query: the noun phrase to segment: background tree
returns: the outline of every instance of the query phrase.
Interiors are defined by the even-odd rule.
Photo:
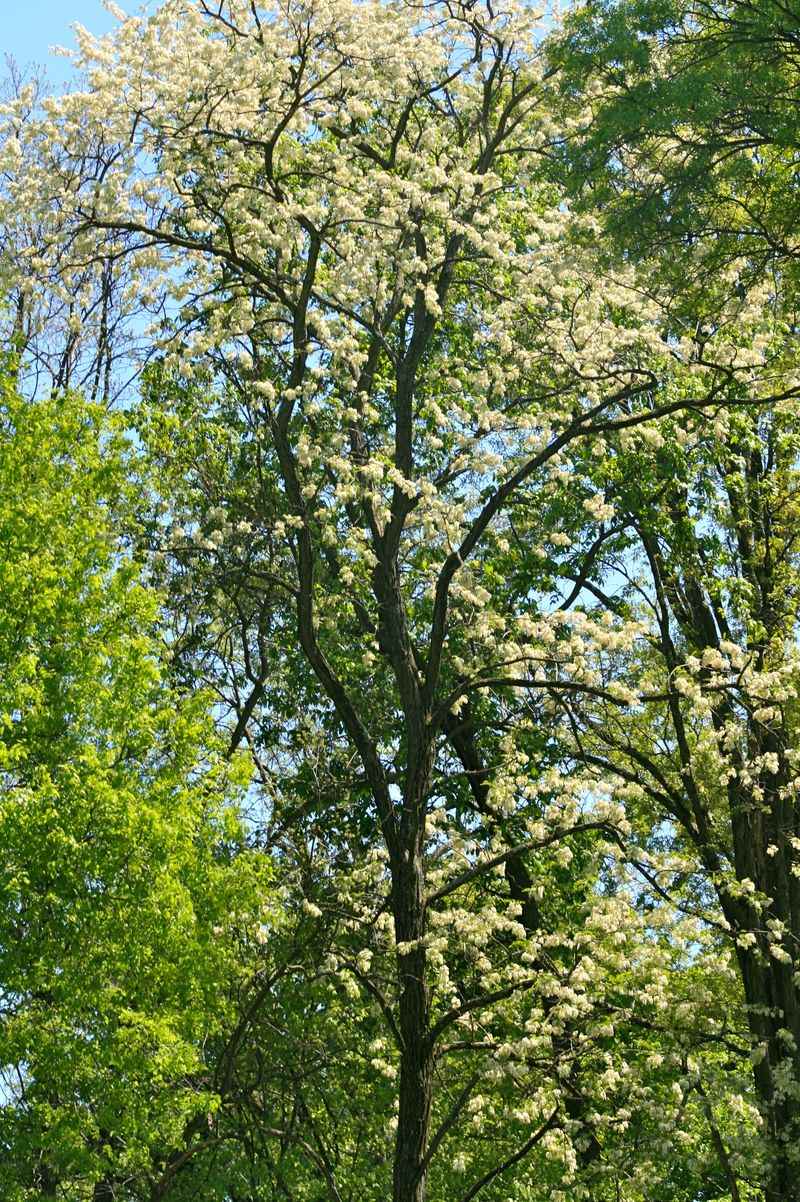
[[[582,136],[570,142],[569,155],[577,180],[591,180],[592,201],[617,228],[631,253],[644,254],[669,246],[675,254],[688,244],[697,263],[697,240],[710,270],[732,261],[749,264],[741,281],[746,285],[750,274],[776,271],[797,283],[797,198],[793,172],[800,139],[796,100],[799,77],[797,8],[778,0],[592,0],[573,7],[552,46],[553,63],[562,69],[563,87],[583,110]]]
[[[688,442],[667,444],[659,452],[619,451],[620,460],[635,456],[616,471],[607,464],[607,490],[628,533],[624,549],[607,547],[618,585],[608,603],[645,605],[652,615],[640,668],[620,662],[616,679],[639,701],[638,712],[620,719],[605,705],[591,713],[574,697],[558,701],[569,715],[580,757],[615,771],[645,808],[647,827],[659,815],[670,823],[694,880],[695,909],[711,906],[710,916],[726,933],[741,974],[750,1031],[755,1083],[771,1145],[772,1168],[766,1168],[768,1198],[791,1197],[796,1186],[797,1062],[797,821],[793,765],[797,756],[793,698],[796,691],[796,434],[792,409],[726,421],[722,437],[701,423]]]
[[[0,1130],[3,1194],[11,1199],[151,1197],[171,1152],[215,1142],[214,1117],[220,1098],[204,1051],[230,1020],[240,968],[236,960],[271,907],[262,865],[232,853],[242,838],[235,806],[242,769],[232,770],[210,728],[207,700],[200,695],[179,702],[165,679],[165,650],[157,634],[158,603],[130,549],[134,494],[129,455],[98,409],[72,396],[34,402],[21,400],[8,365],[3,374],[0,408],[0,555],[2,702],[0,709],[2,876],[0,920],[0,1060],[3,1076]]]
[[[138,300],[135,305],[125,262],[111,253],[102,263],[89,262],[73,278],[65,290],[57,269],[48,271],[46,261],[55,248],[47,248],[47,226],[29,206],[6,208],[0,233],[0,289],[5,299],[0,315],[3,342],[19,357],[17,370],[23,391],[34,395],[50,389],[73,389],[107,405],[118,400],[135,374],[134,347],[142,348],[129,320],[132,306],[141,314]],[[41,150],[35,137],[27,138],[27,126],[46,104],[50,95],[45,72],[23,71],[7,56],[5,77],[0,84],[0,109],[8,118],[2,125],[3,169],[0,173],[0,192],[12,185],[26,164],[35,161]]]
[[[748,1007],[757,1088],[772,1147],[768,1197],[794,1197],[797,1114],[795,869],[793,845],[797,823],[791,784],[794,737],[790,715],[795,641],[794,476],[797,464],[794,425],[797,253],[792,234],[796,201],[790,166],[796,156],[797,19],[785,4],[586,4],[575,10],[553,48],[567,91],[591,92],[590,111],[566,153],[593,204],[603,196],[610,232],[636,259],[650,261],[660,278],[678,271],[687,277],[680,305],[671,310],[671,337],[690,337],[701,349],[710,332],[726,326],[737,356],[768,352],[775,381],[783,380],[788,395],[760,415],[681,427],[630,488],[628,468],[608,469],[607,496],[619,499],[622,524],[634,537],[610,557],[626,576],[641,568],[658,662],[665,711],[645,741],[609,727],[604,737],[627,757],[624,772],[659,766],[648,787],[684,832],[733,932]],[[732,283],[741,305],[739,314],[719,307]],[[752,324],[754,305],[770,320]]]

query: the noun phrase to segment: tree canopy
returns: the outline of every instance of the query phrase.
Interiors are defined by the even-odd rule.
[[[16,84],[0,118],[0,276],[8,296],[1,476],[4,839],[2,1132],[11,1197],[131,1200],[486,1202],[780,1202],[800,1198],[800,809],[798,805],[798,367],[795,208],[797,21],[785,5],[632,0],[574,5],[560,21],[523,3],[168,0],[99,40],[77,28],[76,87],[59,98]]]

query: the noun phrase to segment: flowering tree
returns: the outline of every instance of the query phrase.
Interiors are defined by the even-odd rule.
[[[15,350],[20,387],[31,393],[72,388],[108,404],[120,394],[131,375],[132,331],[127,327],[125,306],[121,303],[126,262],[110,255],[100,267],[93,261],[73,275],[70,288],[62,288],[58,268],[58,255],[48,263],[39,253],[47,231],[36,208],[11,206],[5,210],[0,237],[0,287],[4,301],[0,315],[3,342]],[[0,88],[0,99],[8,119],[3,122],[3,184],[10,184],[24,169],[26,155],[36,155],[36,143],[27,139],[26,128],[46,93],[46,79],[37,75],[25,76],[10,59],[8,78]]]
[[[534,1152],[556,1145],[569,1172],[573,1135],[584,1167],[600,1156],[584,1082],[606,1087],[590,1059],[609,1030],[589,1024],[578,1039],[573,1024],[608,1006],[615,955],[638,926],[630,889],[612,904],[595,882],[628,828],[596,765],[572,772],[536,699],[540,693],[605,692],[593,659],[629,655],[642,628],[630,615],[589,613],[584,602],[598,552],[590,545],[567,592],[553,582],[558,548],[612,516],[602,488],[588,488],[559,503],[570,447],[602,454],[607,442],[684,409],[760,404],[774,392],[766,358],[732,351],[724,325],[698,347],[669,328],[670,283],[638,275],[604,243],[596,219],[576,217],[547,170],[556,127],[536,16],[526,5],[287,3],[269,11],[248,0],[168,0],[150,20],[129,18],[101,42],[78,33],[86,90],[44,103],[45,117],[29,125],[27,154],[7,140],[7,208],[36,204],[44,232],[35,261],[53,267],[66,295],[92,266],[126,257],[139,300],[167,315],[157,340],[163,363],[142,428],[157,458],[183,441],[203,451],[178,498],[171,550],[190,597],[215,586],[223,598],[215,671],[233,716],[231,746],[250,741],[271,791],[280,757],[266,763],[260,725],[295,693],[290,727],[309,784],[308,727],[296,710],[300,695],[351,785],[328,836],[334,860],[359,829],[358,871],[334,873],[327,905],[345,912],[352,947],[332,949],[329,969],[371,996],[395,1046],[391,1058],[375,1049],[376,1072],[397,1073],[392,1195],[396,1202],[421,1202],[446,1140],[482,1109],[477,1085],[490,1070],[527,1092],[498,1156],[490,1123],[462,1197],[471,1200]],[[539,893],[580,852],[588,877],[569,905],[548,907]],[[436,1089],[437,1069],[460,1046],[478,1055],[449,1100]],[[324,918],[312,873],[304,885],[307,913]],[[553,1072],[532,1080],[540,1039],[546,1042]],[[188,612],[189,651],[206,649]],[[592,933],[594,957],[581,950],[581,930]],[[319,1150],[329,1196],[338,1188]],[[745,376],[747,393],[719,387]],[[532,534],[535,514],[548,516],[540,537]]]
[[[644,836],[648,851],[589,845],[573,839],[538,850],[526,845],[549,833],[571,783],[576,807],[599,781],[561,775],[576,759],[558,728],[560,704],[551,715],[536,698],[551,684],[555,699],[576,685],[568,660],[577,652],[574,616],[570,640],[543,665],[536,690],[495,683],[474,695],[449,734],[465,754],[467,773],[447,742],[438,753],[426,849],[428,881],[434,887],[446,854],[468,871],[490,852],[524,848],[494,872],[476,872],[445,902],[446,914],[429,914],[428,964],[435,995],[479,1001],[481,986],[507,979],[509,955],[533,967],[517,993],[464,1017],[436,1049],[437,1088],[432,1101],[434,1129],[450,1118],[430,1167],[432,1196],[449,1197],[513,1157],[539,1132],[541,1111],[561,1098],[559,1129],[507,1168],[516,1189],[538,1199],[562,1187],[571,1196],[611,1197],[672,1196],[676,1177],[701,1183],[755,1176],[758,1148],[746,1069],[747,1037],[737,1010],[738,992],[712,916],[678,890],[666,906],[646,878],[683,872],[684,862]],[[232,1070],[244,1109],[236,1123],[273,1135],[285,1183],[308,1174],[309,1146],[325,1145],[331,1177],[344,1197],[349,1184],[380,1197],[400,1058],[393,1025],[397,996],[386,868],[361,767],[295,642],[292,608],[273,585],[284,549],[274,538],[250,427],[252,416],[236,395],[213,398],[209,381],[181,381],[150,376],[139,434],[151,451],[177,524],[163,541],[176,635],[174,667],[186,681],[205,680],[231,714],[231,731],[251,747],[268,809],[251,815],[258,844],[274,851],[289,909],[304,917],[307,932],[291,953],[307,981],[273,988],[251,1015]],[[596,486],[567,470],[516,508],[508,548],[486,564],[501,609],[531,607],[531,580],[549,590],[557,572],[570,591],[579,568],[598,589],[596,539],[612,545],[582,503]],[[370,691],[371,722],[388,742],[397,723],[386,681],[363,673],[361,631],[338,609],[335,637],[344,671]],[[630,658],[612,623],[603,621],[596,637],[610,661],[594,684],[600,691],[617,657]],[[708,1144],[708,1107],[713,1107],[715,1139],[735,1151],[733,1167]],[[618,723],[630,687],[616,680],[612,716]],[[266,974],[278,954],[274,932],[264,947]],[[542,529],[559,532],[549,551],[534,543]],[[682,1162],[664,1161],[665,1140],[687,1157]],[[630,807],[627,783],[619,779],[615,799]],[[620,811],[611,807],[609,830],[621,835]],[[597,614],[584,627],[580,654],[594,655],[586,634]],[[274,1183],[273,1169],[262,1161],[259,1171]],[[503,909],[514,920],[504,936]],[[591,456],[599,475],[608,463]],[[703,947],[704,969],[692,965]]]
[[[637,259],[652,258],[653,246],[669,247],[670,266],[659,255],[659,269],[679,272],[686,281],[674,321],[700,345],[724,323],[737,356],[768,357],[781,400],[757,415],[729,417],[715,425],[684,423],[653,458],[635,459],[635,485],[628,465],[603,468],[607,485],[619,502],[620,521],[632,534],[644,585],[654,650],[646,658],[646,672],[662,707],[655,724],[624,732],[606,727],[600,759],[614,746],[620,771],[646,781],[650,796],[678,827],[730,930],[747,1002],[755,1080],[771,1149],[766,1188],[769,1199],[797,1197],[798,1061],[797,894],[794,697],[796,686],[796,362],[797,300],[796,190],[792,175],[798,147],[796,17],[784,4],[694,2],[628,4],[624,1],[576,8],[555,49],[568,86],[593,95],[585,123],[570,147],[571,164],[604,196],[614,233]],[[718,304],[732,284],[737,298],[733,311]],[[733,386],[736,397],[745,396],[753,384],[742,377]]]
[[[618,450],[620,457],[635,456],[636,471],[602,468],[617,506],[617,520],[632,538],[624,552],[626,580],[636,573],[640,600],[652,614],[640,667],[619,663],[617,682],[637,709],[619,722],[605,703],[576,695],[558,702],[569,716],[580,757],[628,781],[631,818],[637,797],[652,821],[653,807],[676,828],[686,871],[697,879],[694,907],[707,908],[716,898],[716,924],[726,933],[741,975],[749,1025],[754,1079],[768,1137],[767,1197],[791,1198],[795,1189],[798,1080],[797,911],[798,850],[796,795],[797,734],[795,730],[797,586],[796,551],[797,431],[793,405],[753,416],[728,418],[715,433],[703,423],[660,451]],[[608,605],[625,604],[623,587],[606,598]],[[675,878],[668,873],[659,879],[667,887]]]

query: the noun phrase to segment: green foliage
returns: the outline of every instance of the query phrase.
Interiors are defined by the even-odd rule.
[[[149,588],[131,545],[135,491],[131,452],[101,410],[72,395],[31,402],[20,399],[7,367],[0,402],[0,742],[2,875],[0,921],[0,978],[3,984],[0,1053],[4,1081],[0,1127],[2,1196],[87,1198],[98,1181],[146,1183],[198,1113],[213,1115],[219,1099],[203,1065],[203,1046],[229,1019],[231,990],[239,972],[229,931],[232,922],[247,923],[258,908],[261,884],[246,855],[231,861],[229,849],[242,839],[232,802],[244,783],[241,764],[227,764],[210,724],[206,697],[178,698],[168,684],[167,652],[158,635],[159,597]]]
[[[138,308],[136,289],[114,300],[114,272],[142,273],[142,307],[170,314],[122,423],[72,394],[24,401],[7,366],[0,409],[0,836],[2,840],[0,1186],[13,1202],[40,1197],[78,1202],[385,1202],[545,1202],[785,1202],[799,1198],[795,1149],[800,1122],[800,897],[797,404],[798,20],[779,0],[586,0],[543,38],[527,4],[371,4],[168,0],[100,45],[79,34],[88,90],[47,103],[40,122],[23,96],[3,113],[1,211],[15,231],[30,195],[43,255],[17,254],[68,312],[69,344],[52,379],[69,381],[93,343],[71,303],[102,309],[92,387],[108,391],[117,343],[113,315]],[[9,265],[19,350],[38,353],[24,331],[47,307]]]
[[[629,253],[645,256],[668,244],[678,263],[661,254],[661,269],[685,271],[699,249],[708,269],[746,258],[749,271],[778,268],[796,279],[798,204],[796,165],[800,141],[797,95],[800,78],[796,46],[800,24],[795,7],[773,0],[594,0],[574,7],[552,48],[554,62],[560,69],[564,92],[582,109],[580,136],[569,141],[564,158],[573,170],[572,188],[587,184],[586,201],[612,225]]]

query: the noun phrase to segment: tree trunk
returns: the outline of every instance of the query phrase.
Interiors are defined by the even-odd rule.
[[[781,1142],[774,1145],[775,1158],[772,1171],[769,1176],[765,1194],[765,1202],[800,1202],[800,1166],[796,1160],[797,1140],[797,1115],[791,1124],[788,1131],[777,1133]]]
[[[395,867],[393,887],[395,925],[398,944],[412,944],[398,953],[398,964],[401,981],[399,1008],[399,1024],[402,1043],[400,1062],[399,1106],[393,1177],[393,1202],[425,1202],[427,1191],[427,1168],[425,1161],[429,1136],[433,1080],[433,1050],[430,1037],[430,991],[425,979],[426,953],[421,941],[424,934],[424,876],[421,849],[418,845]]]
[[[758,891],[772,899],[764,911],[751,908],[748,902],[723,898],[723,909],[734,930],[750,932],[756,943],[745,949],[738,947],[737,953],[752,1043],[760,1051],[753,1068],[753,1079],[773,1162],[765,1190],[765,1202],[800,1202],[800,1164],[796,1159],[800,1136],[800,1098],[785,1096],[781,1084],[787,1076],[800,1083],[800,1010],[795,979],[797,959],[784,963],[772,957],[765,927],[769,919],[780,919],[790,934],[792,952],[798,935],[794,882],[785,854],[785,829],[793,829],[793,815],[781,812],[779,797],[772,797],[764,790],[771,806],[757,806],[747,798],[739,797],[731,808],[737,878],[753,880]],[[772,844],[777,850],[770,856],[765,849]]]

